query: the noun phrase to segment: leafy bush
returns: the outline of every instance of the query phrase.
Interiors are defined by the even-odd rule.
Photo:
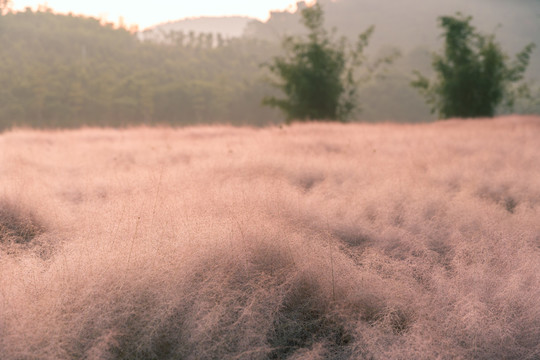
[[[444,16],[439,18],[445,39],[444,55],[437,54],[433,55],[433,67],[437,75],[437,80],[431,81],[416,71],[417,79],[411,83],[424,95],[428,103],[432,105],[432,111],[437,111],[442,118],[459,117],[463,118],[480,117],[493,117],[497,108],[504,100],[506,106],[511,108],[515,101],[516,96],[526,91],[525,85],[513,90],[510,86],[522,80],[535,44],[528,44],[516,57],[514,61],[510,63],[507,56],[496,41],[494,35],[487,36],[480,34],[470,23],[473,17],[465,17],[459,13],[455,16]]]
[[[364,60],[363,52],[375,28],[371,27],[359,35],[357,45],[353,50],[344,37],[337,42],[324,28],[324,14],[321,6],[317,4],[302,10],[302,22],[309,32],[307,39],[289,36],[284,39],[283,46],[286,52],[285,57],[276,56],[268,67],[280,79],[273,84],[284,92],[286,98],[267,97],[263,100],[264,104],[281,109],[286,115],[289,122],[293,120],[346,120],[358,106],[356,96],[358,82],[355,78],[355,70],[363,64]]]

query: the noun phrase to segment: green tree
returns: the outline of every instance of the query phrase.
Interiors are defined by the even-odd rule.
[[[460,117],[464,118],[473,117],[493,117],[498,106],[504,103],[508,108],[512,108],[516,97],[523,93],[525,85],[516,86],[522,80],[535,44],[530,44],[517,54],[515,60],[511,61],[495,40],[494,35],[480,35],[471,24],[472,17],[465,17],[459,13],[454,16],[444,16],[439,18],[445,40],[444,55],[434,54],[432,63],[436,74],[436,79],[431,81],[419,73],[415,72],[417,78],[410,84],[418,89],[432,107],[432,112],[437,111],[441,118]]]
[[[288,122],[295,120],[314,120],[319,119],[345,121],[357,107],[356,94],[358,82],[355,76],[355,71],[364,61],[363,52],[373,31],[373,27],[368,28],[365,32],[359,35],[358,41],[355,47],[351,47],[344,37],[335,42],[333,36],[324,29],[324,13],[320,6],[317,4],[302,10],[302,22],[308,31],[307,39],[303,37],[285,37],[283,44],[285,55],[273,58],[273,62],[267,66],[278,79],[271,84],[282,90],[286,98],[267,97],[263,99],[263,104],[281,109],[286,115]]]

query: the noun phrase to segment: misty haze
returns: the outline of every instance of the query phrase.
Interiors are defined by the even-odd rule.
[[[533,0],[415,1],[321,0],[272,11],[264,21],[249,13],[195,16],[171,13],[160,23],[147,28],[77,13],[62,13],[45,5],[24,9],[18,1],[0,0],[0,359],[304,359],[540,359],[540,2]]]

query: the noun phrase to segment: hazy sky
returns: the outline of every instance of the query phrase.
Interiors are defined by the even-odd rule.
[[[246,15],[262,19],[266,19],[270,10],[282,10],[295,5],[297,1],[291,0],[182,0],[177,1],[155,0],[146,2],[140,1],[116,0],[93,0],[89,1],[77,0],[13,0],[14,9],[23,9],[28,6],[35,8],[40,4],[45,4],[56,12],[65,13],[84,14],[97,17],[102,17],[116,23],[121,15],[127,25],[138,24],[141,30],[146,27],[171,20],[177,20],[185,17],[231,15]]]

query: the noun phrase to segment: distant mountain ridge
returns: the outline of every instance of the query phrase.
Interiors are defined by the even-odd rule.
[[[245,16],[236,16],[214,17],[207,16],[203,17],[187,18],[158,25],[147,29],[140,33],[143,39],[152,39],[171,32],[170,31],[188,33],[193,32],[197,34],[204,33],[220,34],[225,38],[233,38],[243,36],[247,24],[257,19]]]

